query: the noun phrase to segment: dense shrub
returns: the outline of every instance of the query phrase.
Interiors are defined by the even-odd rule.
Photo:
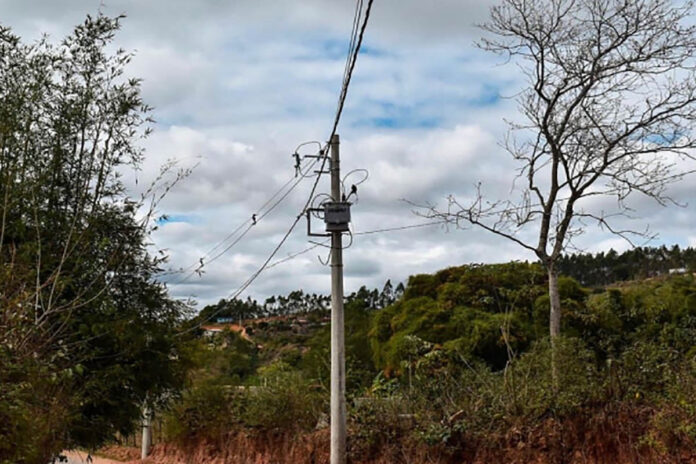
[[[212,382],[205,382],[187,391],[165,416],[165,432],[169,438],[183,442],[196,437],[217,437],[232,427],[239,418],[233,415],[230,401],[231,393],[228,387]]]
[[[503,368],[511,350],[517,352],[525,350],[533,340],[545,332],[539,330],[541,324],[547,325],[539,315],[549,311],[535,311],[535,303],[547,292],[544,273],[539,265],[517,262],[497,265],[470,265],[443,270],[431,276],[415,276],[410,279],[403,298],[392,305],[376,313],[369,333],[374,360],[378,367],[400,373],[400,366],[406,354],[402,348],[404,336],[413,335],[429,343],[440,344],[463,355],[476,357],[495,369]],[[562,295],[565,301],[582,301],[586,293],[574,282],[566,278],[562,286]]]
[[[287,431],[310,430],[314,428],[322,412],[327,404],[327,395],[313,388],[307,381],[300,372],[283,370],[270,373],[264,377],[264,385],[251,389],[241,398],[244,412],[242,417],[244,426],[260,429],[266,431]]]
[[[325,394],[316,390],[300,373],[281,363],[277,363],[261,370],[259,379],[262,385],[240,386],[220,384],[219,377],[196,383],[186,393],[165,415],[166,433],[168,437],[184,442],[196,438],[219,438],[230,432],[242,430],[253,431],[295,431],[310,430],[316,425],[321,412],[325,409],[327,398]]]

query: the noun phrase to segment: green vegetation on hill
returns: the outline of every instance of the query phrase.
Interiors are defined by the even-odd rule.
[[[248,319],[305,314],[314,314],[329,313],[331,301],[330,296],[305,293],[302,289],[291,292],[287,295],[279,295],[271,296],[261,303],[249,297],[245,300],[234,299],[230,300],[222,299],[215,304],[205,306],[191,322],[192,325],[218,322],[222,320],[226,322],[236,322]],[[364,285],[356,292],[352,293],[345,298],[346,302],[359,301],[367,307],[374,309],[381,309],[391,304],[403,295],[404,287],[401,283],[394,288],[391,282],[387,281],[381,291],[377,289],[368,290]]]
[[[403,299],[374,315],[370,336],[376,366],[387,371],[398,371],[402,363],[416,356],[427,347],[441,349],[447,354],[474,357],[497,369],[504,367],[508,357],[508,350],[518,352],[527,348],[532,341],[545,332],[548,311],[537,314],[534,303],[545,294],[545,272],[536,264],[511,263],[496,265],[473,265],[447,269],[432,275],[418,275],[410,278]]]
[[[678,245],[668,247],[664,246],[658,247],[638,247],[619,254],[613,249],[606,253],[602,252],[595,254],[581,253],[562,256],[558,263],[560,273],[574,278],[586,286],[600,286],[609,285],[615,282],[648,278],[668,274],[672,271],[686,270],[692,272],[696,271],[696,249],[691,247],[682,250]]]
[[[376,290],[359,292],[346,303],[347,379],[352,455],[367,457],[387,451],[396,443],[413,445],[437,454],[462,455],[472,446],[492,446],[496,436],[504,436],[511,427],[534,428],[549,418],[555,421],[590,419],[597,410],[650,411],[647,420],[635,426],[637,445],[654,453],[696,441],[696,410],[689,400],[696,390],[696,279],[689,273],[622,283],[604,288],[587,289],[568,276],[559,281],[564,316],[563,337],[558,342],[556,356],[562,365],[556,389],[550,374],[551,352],[547,335],[548,303],[546,274],[538,264],[514,262],[494,265],[466,265],[410,278],[402,296],[381,308],[374,308]],[[200,375],[193,375],[188,393],[167,418],[172,439],[187,441],[197,437],[214,438],[196,428],[195,423],[217,424],[228,434],[277,432],[295,436],[321,427],[328,407],[329,333],[325,308],[312,311],[246,322],[253,343],[243,342],[238,335],[224,334],[223,340],[201,341],[200,349],[216,358],[226,373],[216,372],[213,364],[199,363]]]

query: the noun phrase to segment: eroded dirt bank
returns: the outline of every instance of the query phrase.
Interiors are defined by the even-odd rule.
[[[633,408],[613,410],[602,409],[590,415],[578,415],[560,422],[551,417],[543,419],[532,427],[520,427],[512,425],[504,432],[493,432],[483,439],[467,438],[465,434],[452,437],[444,445],[428,446],[413,438],[413,434],[381,443],[362,444],[356,440],[349,442],[350,462],[364,464],[420,463],[439,464],[485,464],[494,463],[529,464],[696,464],[696,448],[689,434],[679,429],[679,417],[670,415],[664,410],[657,412],[650,409]],[[300,435],[230,433],[215,440],[197,440],[185,445],[161,444],[154,447],[152,455],[145,462],[152,464],[323,464],[329,462],[329,436],[326,430]]]

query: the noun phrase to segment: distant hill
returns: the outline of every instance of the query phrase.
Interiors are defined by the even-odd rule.
[[[636,280],[672,273],[689,272],[696,272],[696,249],[692,248],[681,249],[677,244],[671,247],[640,247],[628,250],[620,254],[613,250],[592,254],[586,253],[565,255],[559,260],[558,265],[561,274],[575,278],[584,286],[605,286],[619,281]]]

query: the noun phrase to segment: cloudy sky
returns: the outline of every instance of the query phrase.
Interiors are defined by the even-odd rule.
[[[159,208],[171,218],[152,236],[156,246],[168,250],[171,268],[191,268],[224,238],[251,218],[274,193],[294,176],[292,153],[300,143],[328,138],[340,87],[355,3],[351,0],[0,0],[0,21],[29,41],[46,32],[57,41],[88,14],[127,15],[115,44],[137,53],[127,72],[143,78],[143,97],[154,108],[155,132],[145,143],[148,156],[138,185],[154,177],[165,160],[177,159],[182,167],[197,165],[192,175],[176,187]],[[509,197],[515,166],[498,144],[507,130],[502,118],[514,119],[518,111],[513,97],[524,83],[517,69],[473,46],[480,33],[475,24],[485,21],[491,1],[471,0],[376,0],[340,127],[342,170],[368,169],[370,178],[359,187],[359,202],[352,209],[354,231],[360,232],[426,223],[407,202],[444,204],[447,194],[470,198],[478,181],[492,198]],[[411,275],[471,262],[493,262],[534,258],[518,246],[474,229],[454,230],[434,226],[358,236],[344,254],[347,292],[363,286],[381,287],[386,280],[404,281]],[[177,274],[166,276],[172,295],[208,303],[230,295],[263,263],[303,207],[313,181],[306,179],[279,205],[215,262],[206,264],[203,275]],[[259,298],[300,288],[313,292],[329,293],[331,272],[317,259],[327,251],[318,248],[265,271],[243,295]],[[648,223],[660,237],[652,244],[696,245],[696,207],[664,208],[638,198],[631,227],[642,230]],[[589,251],[627,248],[623,241],[593,227],[577,243]],[[305,223],[300,224],[275,258],[280,259],[308,248]],[[676,200],[688,204],[694,194],[693,178],[673,189]],[[327,178],[320,183],[319,192],[329,191]],[[306,145],[301,153],[312,153],[314,146]],[[239,236],[234,234],[218,251]],[[358,173],[347,184],[362,179]]]

